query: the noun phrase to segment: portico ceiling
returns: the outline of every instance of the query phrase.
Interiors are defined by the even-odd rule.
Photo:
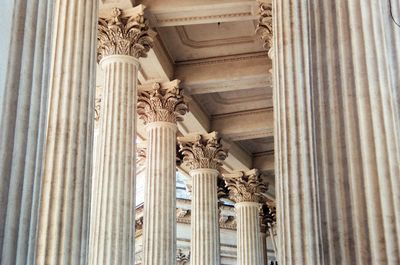
[[[248,169],[258,167],[266,173],[273,174],[273,121],[272,90],[271,61],[263,47],[263,41],[255,33],[258,17],[258,3],[254,0],[205,0],[201,1],[191,0],[142,0],[134,3],[146,5],[146,15],[154,32],[155,46],[146,58],[141,59],[142,68],[139,75],[139,80],[142,85],[154,82],[165,82],[178,78],[190,102],[190,112],[179,125],[181,134],[196,133],[203,133],[214,130],[218,131],[230,146],[230,153],[225,165],[227,171]],[[102,1],[103,7],[130,5],[130,1]]]

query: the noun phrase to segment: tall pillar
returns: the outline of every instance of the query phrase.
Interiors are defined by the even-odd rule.
[[[178,138],[181,147],[181,151],[184,156],[183,160],[190,168],[190,176],[192,177],[191,236],[191,265],[220,265],[219,215],[217,189],[217,181],[219,174],[218,170],[223,160],[225,160],[227,153],[222,147],[221,140],[215,132],[203,135],[192,135]]]
[[[88,235],[89,229],[89,209],[91,181],[93,129],[96,57],[95,55],[96,43],[97,1],[55,1],[53,43],[50,82],[50,94],[48,122],[40,201],[38,232],[38,245],[36,252],[35,264],[39,265],[50,264],[86,264],[87,260]]]
[[[0,265],[22,265],[33,264],[33,257],[36,245],[36,238],[38,215],[38,202],[41,184],[42,164],[46,127],[50,61],[51,35],[51,25],[53,6],[52,1],[35,1],[11,1],[9,8],[10,20],[3,20],[3,27],[10,27],[9,35],[2,35],[2,39],[7,41],[0,51],[6,58],[0,63],[6,66],[0,68],[0,190]],[[6,3],[2,3],[3,9]]]
[[[95,164],[96,172],[97,189],[93,195],[93,214],[91,223],[92,227],[89,260],[91,265],[104,264],[116,264],[127,265],[134,264],[135,214],[136,133],[137,77],[140,57],[145,57],[152,45],[152,40],[148,34],[148,27],[143,16],[144,6],[140,5],[134,8],[126,10],[114,9],[99,19],[98,30],[98,58],[100,65],[104,71],[105,81],[102,100],[102,121],[98,141],[100,148]]]
[[[264,265],[264,255],[262,247],[260,224],[261,193],[266,192],[266,185],[261,182],[258,170],[253,169],[247,172],[240,172],[229,174],[224,174],[224,179],[229,192],[230,199],[235,202],[237,226],[237,265]]]
[[[144,199],[143,248],[143,265],[166,264],[176,264],[176,143],[177,123],[188,110],[182,94],[183,90],[179,86],[179,79],[171,82],[162,84],[156,83],[151,87],[142,86],[142,88],[139,92],[138,107],[138,113],[141,119],[143,119],[146,126],[147,136],[147,160]]]
[[[276,174],[277,178],[278,240],[278,264],[356,264],[400,264],[400,111],[399,107],[400,67],[400,30],[392,18],[391,13],[397,18],[400,13],[400,3],[396,1],[385,1],[363,0],[346,1],[342,0],[325,0],[309,1],[283,0],[274,2],[274,67],[275,79],[274,90]]]

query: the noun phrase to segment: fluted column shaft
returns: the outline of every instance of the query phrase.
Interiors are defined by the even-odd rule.
[[[220,264],[220,245],[219,222],[218,206],[217,187],[217,180],[219,173],[218,171],[214,169],[202,168],[190,171],[190,175],[192,178],[192,198],[191,207],[192,211],[191,216],[191,229],[192,233],[191,242],[191,265],[201,265],[205,264],[216,265]]]
[[[172,80],[174,81],[163,83],[155,83],[150,86],[142,85],[139,91],[138,108],[139,117],[144,120],[148,136],[146,178],[145,183],[143,232],[143,259],[145,265],[162,264],[175,264],[176,260],[176,143],[177,123],[187,111],[187,106],[183,97],[183,91],[179,86],[180,80]]]
[[[164,264],[176,264],[176,139],[177,127],[176,123],[158,121],[147,123],[146,128],[148,137],[146,174],[145,187],[143,237],[143,265]]]
[[[13,1],[13,19],[2,21],[6,23],[10,22],[10,36],[1,35],[3,39],[10,40],[7,44],[8,50],[3,48],[1,52],[7,53],[8,60],[3,62],[6,68],[0,70],[2,75],[5,79],[0,81],[0,107],[0,247],[0,265],[18,265],[33,264],[36,244],[36,238],[38,215],[38,201],[40,192],[43,154],[46,128],[48,91],[49,82],[48,75],[50,67],[51,26],[53,6],[52,1]]]
[[[385,264],[392,265],[400,263],[400,154],[400,115],[399,108],[400,30],[391,19],[388,1],[363,1],[327,0],[309,1],[283,0],[274,2],[274,40],[275,54],[274,58],[275,80],[274,90],[276,171],[277,180],[278,238],[279,264]],[[397,18],[400,13],[399,1],[391,1],[393,13]]]
[[[97,189],[94,194],[95,200],[92,224],[90,259],[90,264],[132,264],[134,253],[135,190],[136,124],[136,101],[137,95],[136,88],[139,63],[134,57],[123,55],[111,55],[103,58],[100,62],[105,74],[105,85],[103,90],[102,119],[99,140],[99,154],[97,164]]]
[[[200,135],[195,134],[178,138],[180,145],[180,150],[184,156],[183,162],[191,168],[190,175],[192,179],[191,234],[191,265],[211,264],[210,265],[220,264],[220,245],[218,197],[218,189],[217,182],[219,174],[218,170],[227,156],[227,152],[223,147],[221,140],[216,131],[211,133]]]
[[[260,253],[261,257],[261,264],[266,265],[268,265],[267,245],[266,239],[267,239],[266,233],[262,232],[260,234],[261,249]]]
[[[95,90],[95,70],[97,7],[97,1],[55,1],[54,18],[54,34],[52,63],[50,81],[50,95],[48,125],[44,161],[39,215],[38,234],[38,244],[35,261],[35,265],[80,264],[86,264],[89,226],[89,210],[91,179],[94,94]]]
[[[89,258],[89,264],[93,265],[102,264],[108,265],[112,264],[127,265],[134,264],[135,214],[136,139],[137,78],[139,66],[138,58],[145,57],[153,42],[147,33],[148,27],[143,16],[144,6],[139,5],[134,8],[123,10],[116,8],[102,12],[102,16],[98,22],[98,40],[97,53],[100,65],[104,71],[105,78],[101,108],[101,127],[97,141],[100,147],[95,163],[96,168],[94,177],[96,190],[91,204],[92,212]]]
[[[262,245],[261,246],[260,227],[259,215],[260,209],[260,204],[256,202],[241,202],[235,204],[237,224],[237,265],[263,265]]]

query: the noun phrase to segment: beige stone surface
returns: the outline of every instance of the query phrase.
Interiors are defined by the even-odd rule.
[[[259,218],[260,204],[257,202],[240,202],[235,204],[235,206],[237,217],[237,265],[264,265],[264,256],[263,252],[262,245],[260,234],[260,227]]]
[[[274,62],[275,76],[275,166],[277,181],[278,242],[279,264],[400,264],[400,259],[400,169],[399,92],[400,82],[399,70],[400,62],[400,30],[389,16],[389,4],[381,1],[322,1],[306,2],[286,0],[275,2],[274,8],[276,33]],[[399,3],[391,0],[393,12],[399,14]]]
[[[140,64],[139,57],[146,57],[153,43],[152,39],[149,35],[149,29],[143,14],[145,6],[139,5],[133,8],[121,9],[116,7],[109,9],[102,9],[98,23],[98,36],[97,57],[104,72],[104,87],[102,95],[100,131],[96,140],[98,153],[96,157],[95,164],[92,207],[91,236],[89,259],[89,264],[110,264],[115,263],[128,265],[134,263],[134,243],[135,229],[134,222],[135,192],[137,121],[136,114],[138,73]]]
[[[103,58],[100,63],[106,73],[106,81],[102,97],[101,123],[99,130],[97,154],[95,164],[96,168],[93,183],[96,187],[93,191],[91,225],[91,239],[89,257],[90,264],[109,264],[115,262],[122,264],[131,264],[133,260],[134,246],[134,214],[132,210],[135,205],[134,194],[135,190],[136,144],[134,140],[136,135],[136,121],[135,116],[137,95],[136,91],[137,75],[139,64],[138,60],[132,56],[122,55],[111,55]]]
[[[177,120],[182,120],[184,115],[187,111],[187,106],[182,94],[183,92],[179,85],[179,79],[174,81],[162,84],[156,83],[151,87],[142,86],[139,92],[138,109],[138,113],[140,117],[146,123],[147,138],[146,175],[144,197],[143,236],[143,264],[147,265],[158,264],[174,264],[176,260],[176,158],[176,148]]]
[[[48,127],[47,132],[42,181],[42,187],[40,193],[38,233],[38,243],[34,259],[36,265],[87,264],[87,259],[89,235],[89,217],[91,190],[92,149],[94,117],[95,75],[96,63],[95,52],[96,46],[97,2],[54,1],[55,6],[53,20],[53,41],[50,79]]]
[[[221,140],[216,132],[202,135],[195,134],[178,138],[180,145],[180,151],[184,157],[182,162],[189,166],[190,172],[192,188],[191,245],[191,264],[198,265],[205,264],[216,265],[220,265],[220,243],[218,209],[217,182],[220,167],[227,154],[222,145]]]
[[[42,175],[42,163],[46,129],[47,107],[49,88],[49,68],[51,41],[51,29],[52,5],[51,1],[32,1],[27,4],[20,1],[9,1],[10,3],[2,2],[2,9],[10,12],[9,16],[14,10],[14,18],[3,16],[1,38],[8,41],[7,47],[1,46],[1,64],[5,66],[0,68],[0,203],[0,264],[5,265],[33,264],[36,245],[36,237],[38,217],[39,199]],[[6,34],[5,29],[9,27],[10,31]]]
[[[229,191],[229,198],[236,203],[235,204],[237,225],[237,265],[262,265],[266,261],[264,261],[266,249],[263,245],[260,228],[260,211],[263,194],[267,189],[267,185],[261,179],[259,170],[255,169],[245,172],[237,172],[223,175],[224,180]]]

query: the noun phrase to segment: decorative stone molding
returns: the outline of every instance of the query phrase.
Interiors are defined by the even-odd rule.
[[[227,151],[222,147],[221,140],[216,131],[208,134],[195,134],[178,138],[180,145],[180,151],[184,155],[183,162],[189,166],[191,170],[200,169],[202,168],[217,169],[222,165],[222,161],[226,159],[227,155]]]
[[[260,174],[258,170],[254,169],[246,172],[239,172],[231,174],[225,174],[223,175],[226,185],[229,190],[230,199],[237,203],[244,202],[260,202],[262,197],[261,193],[265,192],[267,189],[267,185],[263,183],[260,179]]]
[[[264,40],[264,47],[268,52],[269,57],[272,58],[273,40],[273,35],[272,14],[272,5],[271,3],[267,3],[261,0],[260,2],[259,0],[260,18],[259,16],[258,24],[256,29],[256,33],[260,35],[262,40]]]
[[[146,57],[148,52],[153,45],[153,40],[149,34],[149,28],[143,15],[144,7],[141,5],[133,9],[133,12],[124,11],[117,8],[113,8],[110,16],[106,18],[99,18],[98,27],[98,34],[97,57],[99,62],[103,57],[111,55],[126,55],[136,57],[134,58]]]
[[[190,250],[187,254],[183,253],[182,249],[177,249],[176,259],[177,263],[175,264],[180,265],[186,265],[190,264]]]
[[[191,210],[187,209],[178,208],[177,211],[176,215],[178,219],[179,218],[183,218],[188,215],[190,215],[190,211]]]
[[[183,89],[179,88],[180,80],[175,80],[164,84],[156,83],[151,87],[145,86],[141,86],[139,89],[139,93],[137,109],[139,116],[144,122],[146,124],[159,121],[166,122],[175,123],[183,120],[182,116],[188,112],[188,106],[184,99],[183,93]]]

